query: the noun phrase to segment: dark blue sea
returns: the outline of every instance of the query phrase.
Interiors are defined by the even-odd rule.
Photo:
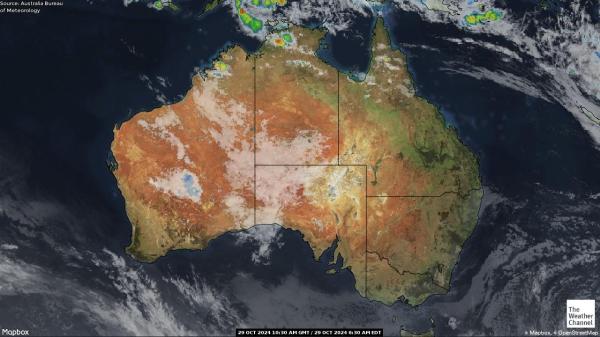
[[[227,234],[215,240],[203,251],[176,251],[150,265],[137,262],[125,253],[131,233],[122,198],[109,168],[114,127],[134,114],[180,100],[190,86],[192,76],[230,44],[239,44],[252,53],[260,42],[241,33],[225,5],[199,16],[200,2],[185,5],[182,13],[158,12],[138,3],[124,7],[122,1],[69,3],[36,15],[0,15],[0,98],[0,328],[29,329],[33,335],[230,335],[239,327],[382,327],[388,335],[397,335],[402,328],[418,333],[432,329],[436,335],[522,335],[531,329],[554,331],[565,328],[565,299],[600,298],[600,152],[573,116],[556,102],[536,98],[494,82],[448,71],[457,63],[528,76],[536,81],[547,81],[529,70],[536,64],[524,54],[522,63],[506,62],[492,51],[460,47],[448,39],[471,34],[474,39],[511,48],[512,41],[469,33],[452,26],[425,22],[417,15],[386,5],[383,16],[394,45],[407,55],[409,68],[418,94],[437,106],[451,128],[455,128],[463,142],[477,155],[485,193],[477,227],[463,247],[448,294],[433,296],[416,308],[399,303],[389,307],[360,297],[355,291],[352,272],[343,270],[333,275],[326,274],[333,249],[317,262],[299,233],[266,225],[242,234]],[[375,16],[358,17],[348,31],[325,37],[319,56],[345,73],[358,76],[368,70],[370,38]]]

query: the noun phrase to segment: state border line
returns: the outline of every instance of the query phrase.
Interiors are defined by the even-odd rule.
[[[257,143],[256,139],[257,131],[257,113],[256,90],[256,63],[257,56],[253,56],[253,93],[253,129],[253,169],[254,173],[253,186],[254,193],[253,194],[253,218],[254,226],[258,225],[257,224],[257,192],[256,194],[257,186],[256,162],[257,150]]]
[[[272,166],[279,167],[366,167],[369,165],[359,164],[347,164],[349,165],[343,164],[255,164],[256,167],[274,167]]]
[[[365,196],[364,200],[365,204],[365,252],[364,256],[365,262],[365,298],[368,298],[368,241],[368,165],[364,165],[365,169]]]
[[[340,151],[341,147],[340,144],[341,140],[340,135],[340,120],[341,122],[340,113],[340,73],[338,69],[337,72],[337,164],[340,165]]]

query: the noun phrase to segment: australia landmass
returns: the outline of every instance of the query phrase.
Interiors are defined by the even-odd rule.
[[[459,140],[453,128],[447,127],[436,107],[415,95],[404,55],[392,48],[383,23],[379,19],[374,30],[371,65],[365,79],[357,82],[315,56],[324,32],[298,27],[270,34],[260,51],[249,56],[241,47],[233,47],[222,53],[210,69],[194,77],[192,87],[180,102],[137,114],[114,130],[112,150],[116,163],[113,171],[125,201],[126,210],[133,227],[129,253],[141,261],[151,262],[175,249],[202,249],[213,239],[228,232],[245,230],[257,224],[274,224],[300,231],[318,259],[336,241],[335,257],[354,274],[356,290],[363,296],[388,304],[400,300],[417,305],[433,294],[447,292],[451,272],[463,244],[475,226],[482,193],[476,158]]]

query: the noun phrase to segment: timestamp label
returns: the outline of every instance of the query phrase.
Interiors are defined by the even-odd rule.
[[[343,328],[329,329],[325,328],[319,329],[306,329],[286,328],[270,329],[236,329],[236,336],[383,336],[383,329],[361,329]]]

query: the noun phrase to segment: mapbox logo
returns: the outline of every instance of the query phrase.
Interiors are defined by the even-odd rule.
[[[13,329],[7,329],[3,328],[1,331],[2,336],[29,336],[29,330]]]
[[[595,328],[595,300],[567,300],[567,309],[566,313],[567,323],[567,328]]]

